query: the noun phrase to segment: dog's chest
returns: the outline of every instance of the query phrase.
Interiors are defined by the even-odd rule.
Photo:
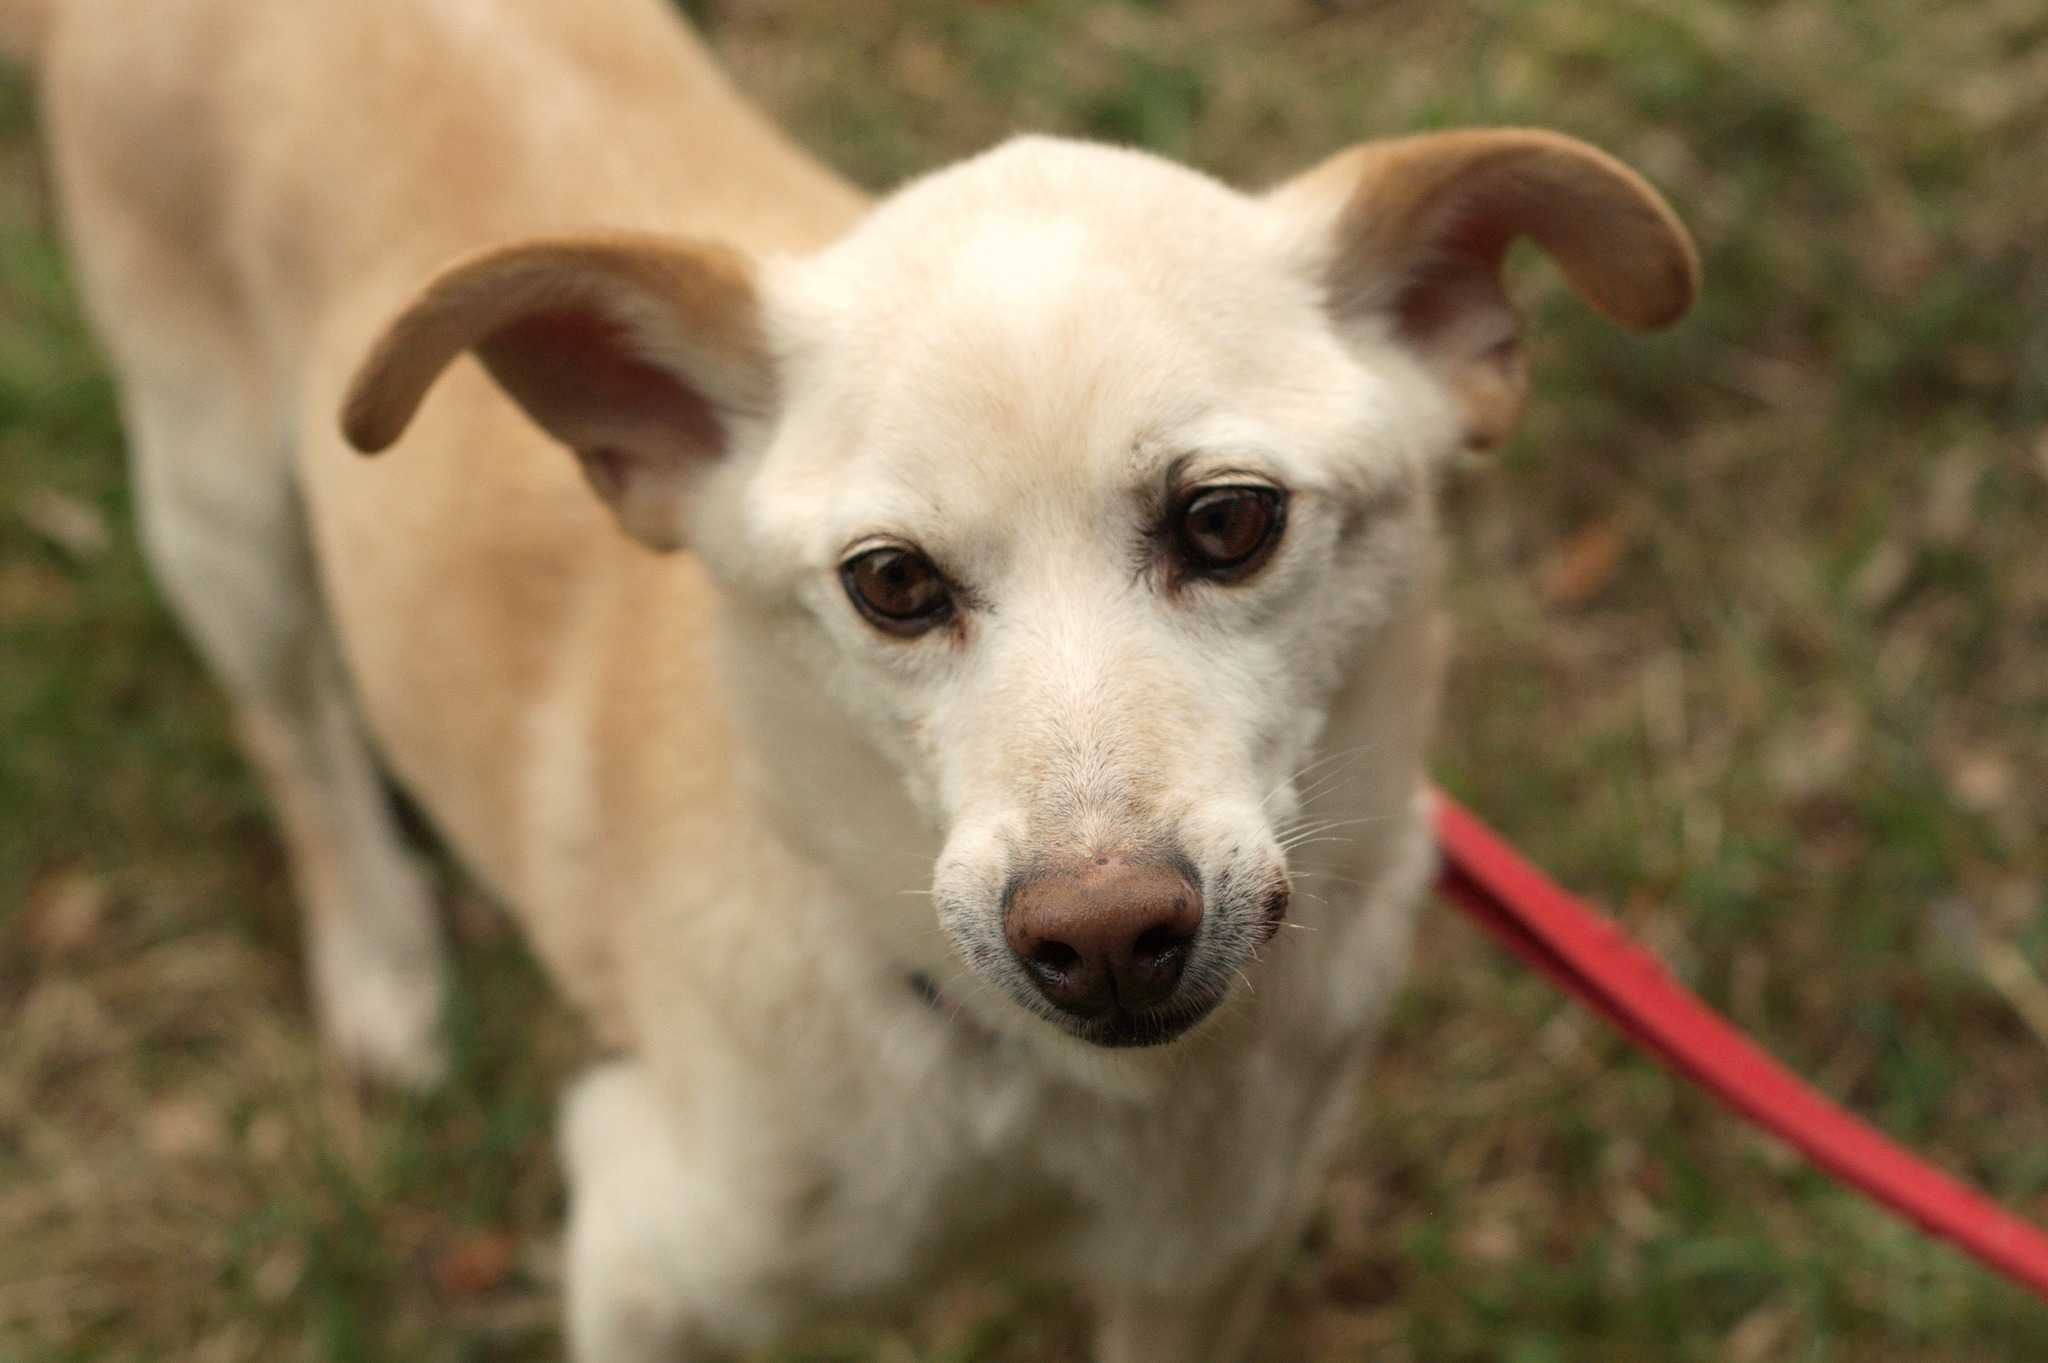
[[[813,1139],[792,1150],[805,1166],[791,1177],[785,1228],[795,1271],[847,1303],[886,1304],[908,1285],[980,1265],[1035,1259],[1070,1240],[1087,1215],[1086,1200],[1045,1157],[1047,1137],[1060,1126],[1063,1095],[1041,1072],[1000,1056],[1000,1044],[940,1015],[898,1018],[899,1029],[860,1063],[842,1071]]]
[[[1311,1128],[1331,1095],[1349,1090],[1336,1065],[1302,1066],[1248,1053],[1144,1100],[1082,1087],[961,1022],[933,1015],[898,1021],[921,1031],[870,1057],[873,1067],[831,1115],[837,1140],[812,1151],[824,1161],[809,1180],[793,1235],[810,1279],[835,1283],[834,1295],[850,1302],[887,1302],[903,1285],[982,1266],[1063,1277],[1079,1274],[1126,1277],[1135,1269],[1205,1275],[1224,1270],[1283,1213],[1299,1180],[1299,1134]]]

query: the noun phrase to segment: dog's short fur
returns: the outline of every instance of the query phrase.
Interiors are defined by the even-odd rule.
[[[1105,1363],[1235,1359],[1346,1122],[1431,869],[1418,764],[1432,698],[1433,475],[1452,452],[1503,438],[1525,387],[1515,316],[1496,279],[1505,246],[1531,236],[1589,302],[1630,327],[1662,326],[1689,306],[1697,270],[1684,230],[1640,178],[1586,145],[1539,131],[1457,132],[1361,146],[1260,195],[1128,150],[1025,137],[871,202],[786,141],[733,92],[663,0],[0,0],[0,36],[39,67],[63,208],[89,307],[118,372],[148,550],[165,591],[232,694],[246,747],[274,799],[306,912],[310,976],[329,1045],[375,1075],[426,1084],[440,1071],[441,959],[430,898],[381,797],[381,759],[524,926],[553,976],[617,1054],[567,1095],[570,1352],[583,1362],[714,1357],[835,1309],[888,1300],[971,1253],[1079,1281],[1099,1305]],[[1161,1007],[1079,1019],[1054,1008],[1015,920],[1057,888],[1069,936],[1120,914],[1141,880],[1201,919]],[[1239,573],[1190,556],[1190,499],[1215,486],[1247,489],[1269,558]],[[902,633],[855,607],[861,554],[914,547],[929,559],[889,558],[940,606]]]

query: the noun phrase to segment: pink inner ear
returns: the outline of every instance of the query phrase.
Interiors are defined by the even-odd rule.
[[[1527,363],[1519,342],[1520,318],[1502,289],[1496,273],[1499,247],[1493,246],[1460,257],[1447,254],[1430,263],[1399,295],[1397,313],[1404,336],[1442,372],[1465,412],[1467,445],[1477,449],[1491,448],[1505,440],[1517,420],[1527,384]]]
[[[727,436],[710,401],[669,370],[640,357],[628,328],[592,309],[571,307],[529,313],[499,329],[476,349],[501,384],[538,423],[576,450],[619,447],[644,460],[681,450],[702,458],[723,454]]]

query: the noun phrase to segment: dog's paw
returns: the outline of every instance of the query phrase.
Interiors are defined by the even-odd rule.
[[[447,1077],[451,1061],[442,1028],[443,987],[437,970],[361,972],[322,991],[319,1023],[324,1047],[353,1072],[370,1081],[413,1092],[424,1092],[439,1086]]]
[[[357,931],[329,932],[316,940],[313,967],[317,1014],[323,1044],[328,1052],[364,1079],[413,1092],[430,1090],[445,1080],[451,1063],[442,1024],[445,995],[442,959],[436,942],[370,942],[357,923]]]

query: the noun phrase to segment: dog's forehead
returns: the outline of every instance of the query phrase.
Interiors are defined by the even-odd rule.
[[[829,394],[836,458],[915,478],[943,471],[944,482],[1025,470],[1042,485],[1049,465],[1098,485],[1141,475],[1178,430],[1209,424],[1216,410],[1258,408],[1268,391],[1297,392],[1318,374],[1337,378],[1317,287],[1264,206],[1192,171],[1139,153],[1028,138],[912,187],[884,204],[848,238],[794,273],[786,289],[809,357],[803,386],[812,398]]]
[[[771,456],[752,485],[749,527],[791,547],[791,562],[823,563],[875,534],[915,541],[949,562],[1021,562],[1086,544],[1122,546],[1174,482],[1245,472],[1302,492],[1347,496],[1407,469],[1441,423],[1398,356],[1366,365],[1337,333],[1297,228],[1263,204],[1193,172],[1138,153],[1030,138],[927,180],[886,201],[842,243],[771,275],[771,316],[783,332],[785,412]]]
[[[1244,364],[1233,355],[1258,327],[1211,296],[1199,279],[1174,279],[1136,259],[1085,220],[1045,217],[982,223],[941,257],[928,259],[927,286],[909,307],[894,299],[854,331],[839,361],[865,381],[870,418],[863,454],[892,461],[942,458],[951,466],[987,464],[989,473],[1022,466],[1037,480],[1054,471],[1092,481],[1123,479],[1161,430],[1181,425],[1245,376],[1230,373]]]
[[[1190,168],[1140,151],[1029,135],[913,182],[881,202],[836,248],[863,266],[899,252],[944,270],[963,245],[984,234],[990,226],[1060,220],[1083,225],[1099,238],[1149,243],[1155,252],[1200,254],[1218,245],[1256,240],[1276,221],[1262,203]]]

